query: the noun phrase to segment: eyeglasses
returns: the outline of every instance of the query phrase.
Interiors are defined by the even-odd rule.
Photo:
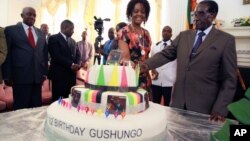
[[[210,12],[204,11],[194,11],[194,13],[190,16],[194,16],[192,17],[197,16],[203,16],[208,13]]]

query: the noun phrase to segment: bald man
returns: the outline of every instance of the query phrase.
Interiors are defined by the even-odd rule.
[[[23,20],[22,23],[6,27],[5,29],[5,33],[7,44],[8,52],[6,60],[3,65],[3,77],[6,85],[11,85],[13,88],[13,93],[14,103],[13,107],[15,110],[25,108],[37,107],[42,105],[41,92],[41,88],[42,84],[46,77],[47,73],[48,52],[46,42],[46,38],[44,33],[39,29],[34,26],[35,21],[36,17],[36,12],[34,8],[30,7],[25,7],[22,11],[21,16]]]
[[[81,67],[85,70],[87,70],[88,66],[89,67],[93,52],[93,48],[91,43],[87,41],[87,31],[83,31],[81,37],[82,35],[82,40],[76,43],[77,46],[81,54]]]
[[[48,41],[49,35],[50,37],[49,28],[47,24],[41,24],[40,29],[46,36],[46,40]]]

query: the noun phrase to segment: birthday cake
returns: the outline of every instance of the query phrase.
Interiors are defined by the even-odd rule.
[[[108,141],[112,140],[135,141],[162,141],[166,139],[166,113],[164,107],[160,106],[160,105],[149,102],[147,91],[138,87],[139,67],[133,68],[129,66],[105,65],[96,65],[87,70],[85,87],[80,85],[72,87],[71,93],[67,99],[60,98],[60,99],[49,106],[47,110],[47,116],[45,124],[45,133],[49,140],[58,141],[66,141],[70,140],[77,141],[94,141],[99,140]]]

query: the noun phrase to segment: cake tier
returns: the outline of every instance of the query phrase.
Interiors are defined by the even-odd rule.
[[[92,89],[96,89],[92,87],[104,86],[104,88],[110,87],[115,88],[125,88],[129,87],[134,88],[138,86],[139,71],[138,66],[136,70],[134,69],[130,66],[126,66],[108,65],[95,65],[91,67],[87,72],[85,81],[87,86],[91,88]],[[96,88],[99,89],[101,88]]]
[[[107,116],[103,113],[94,113],[92,116],[92,113],[79,112],[76,108],[66,108],[62,106],[56,102],[52,103],[47,110],[47,116],[45,124],[45,133],[50,141],[67,141],[71,140],[76,141],[94,141],[98,140],[103,141],[114,141],[118,140],[127,141],[162,141],[166,140],[166,111],[160,105],[156,104],[150,102],[150,107],[145,111],[141,113],[133,115],[126,115],[125,119],[120,116],[117,117],[113,116]],[[64,100],[67,101],[68,99]]]
[[[149,106],[149,98],[148,94],[145,90],[140,88],[138,89],[134,92],[127,92],[109,91],[93,90],[86,88],[83,86],[73,86],[71,90],[71,94],[69,95],[69,99],[73,107],[80,109],[87,107],[88,107],[89,110],[93,110],[96,111],[101,109],[101,110],[105,112],[109,112],[109,114],[114,114],[114,113],[119,115],[122,114],[134,114],[142,112],[146,110]]]

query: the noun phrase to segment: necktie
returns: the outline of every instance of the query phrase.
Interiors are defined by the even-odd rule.
[[[28,38],[30,43],[33,48],[35,48],[35,42],[34,37],[32,32],[32,28],[30,26],[28,29]]]
[[[68,47],[72,54],[73,53],[74,53],[71,40],[70,37],[67,37],[67,41]]]
[[[168,47],[167,46],[167,43],[165,41],[163,44],[164,48]]]
[[[198,37],[194,46],[192,50],[192,52],[191,57],[195,55],[197,51],[197,50],[201,44],[202,42],[202,37],[206,34],[204,32],[200,32],[198,35]]]
[[[71,41],[69,37],[67,37],[67,39],[68,47],[71,48]]]

